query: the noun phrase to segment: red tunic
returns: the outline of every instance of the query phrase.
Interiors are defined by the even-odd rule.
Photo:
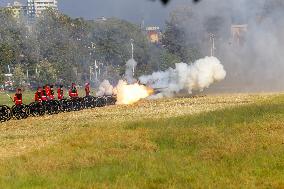
[[[37,91],[35,94],[35,101],[38,102],[42,102],[42,91]]]
[[[58,99],[61,100],[63,99],[64,95],[64,93],[62,89],[60,88],[58,88],[57,91]]]
[[[78,92],[76,88],[77,87],[72,87],[69,91],[69,96],[70,98],[74,98],[78,97]]]
[[[49,98],[49,100],[54,100],[54,95],[50,95]]]
[[[55,99],[54,92],[53,88],[50,88],[50,95],[49,96],[50,100],[54,100]]]
[[[46,96],[49,97],[51,94],[51,88],[48,86],[45,87]]]
[[[90,94],[90,86],[88,84],[85,88],[86,97],[87,96],[91,95]]]
[[[15,105],[22,105],[22,94],[15,94],[14,99]]]
[[[48,100],[46,92],[45,88],[44,90],[43,88],[42,93],[41,100],[43,101],[47,101]]]

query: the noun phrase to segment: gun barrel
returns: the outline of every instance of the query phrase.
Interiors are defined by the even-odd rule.
[[[6,92],[6,94],[10,99],[13,103],[14,102],[13,98],[8,94]]]

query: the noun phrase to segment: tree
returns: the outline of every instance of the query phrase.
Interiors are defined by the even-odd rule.
[[[164,33],[162,42],[165,47],[168,51],[170,53],[178,57],[184,62],[193,62],[200,57],[199,48],[199,44],[196,40],[200,37],[197,36],[202,34],[199,33],[194,31],[190,31],[188,28],[191,22],[194,18],[194,17],[193,13],[191,9],[187,7],[184,8],[175,10],[171,15],[170,20],[166,22],[166,28]]]
[[[97,45],[95,50],[96,54],[96,58],[99,60],[115,67],[124,66],[127,61],[131,58],[131,44],[130,46],[131,39],[133,39],[135,48],[134,53],[134,57],[138,64],[146,64],[149,59],[148,53],[150,49],[150,44],[145,34],[141,30],[139,26],[126,21],[113,18],[103,21],[96,21],[91,23],[93,32],[91,40]]]
[[[24,85],[26,77],[22,67],[19,63],[14,69],[13,73],[14,85],[16,88],[20,88],[24,87]]]
[[[7,65],[13,66],[19,64],[28,69],[31,76],[36,81],[41,84],[48,82],[54,82],[55,79],[66,84],[73,82],[83,83],[89,79],[89,67],[94,65],[95,61],[103,62],[103,66],[101,67],[102,73],[112,74],[117,78],[123,73],[125,64],[131,57],[131,49],[130,40],[134,39],[134,57],[138,64],[138,70],[143,74],[148,68],[158,69],[159,63],[160,48],[153,47],[149,42],[146,35],[139,26],[123,20],[113,18],[102,21],[87,21],[81,18],[74,19],[51,9],[44,11],[34,24],[26,23],[21,20],[15,20],[9,10],[5,9],[0,9],[0,21],[1,25],[0,32],[0,69],[6,71]],[[34,68],[38,67],[38,71],[37,76]],[[151,52],[155,52],[158,58]],[[76,73],[73,71],[76,67]],[[43,62],[47,63],[44,66]],[[51,74],[51,77],[46,73]]]
[[[3,70],[0,68],[0,86],[4,84],[5,80],[5,78]]]
[[[176,63],[180,63],[181,62],[180,57],[179,57],[176,55],[171,53],[166,50],[164,50],[160,56],[161,62],[160,68],[162,71],[166,70],[171,67],[174,68]]]
[[[51,63],[46,60],[42,60],[44,61],[41,61],[37,68],[38,72],[36,78],[37,81],[39,85],[42,85],[50,83],[55,83],[57,80],[57,72],[52,63]]]
[[[4,66],[21,63],[22,59],[23,56],[24,58],[25,44],[25,38],[27,31],[27,27],[25,27],[24,23],[23,23],[18,20],[14,18],[12,13],[9,9],[1,8],[0,11],[0,21],[1,25],[0,32],[0,58],[1,66]]]

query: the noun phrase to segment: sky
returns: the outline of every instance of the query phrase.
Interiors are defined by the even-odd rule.
[[[105,17],[116,17],[124,19],[130,21],[134,23],[139,24],[144,20],[146,25],[157,25],[162,27],[168,17],[170,12],[176,7],[182,6],[186,3],[192,2],[189,0],[173,0],[166,6],[162,5],[159,0],[97,0],[58,0],[59,10],[68,15],[74,18],[78,17],[82,17],[86,19],[93,19],[104,16]],[[1,6],[5,6],[9,2],[13,2],[13,0],[0,0]],[[25,2],[25,0],[20,0],[21,2]]]

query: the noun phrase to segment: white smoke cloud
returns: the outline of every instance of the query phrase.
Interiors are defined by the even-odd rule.
[[[133,69],[134,71],[137,65],[137,62],[133,59],[131,59],[126,62],[126,66],[125,77],[128,83],[133,83],[137,81],[134,78],[133,73]]]
[[[159,89],[161,92],[158,97],[168,96],[172,96],[182,91],[186,90],[190,95],[194,90],[201,91],[208,87],[215,82],[223,80],[226,76],[226,72],[223,67],[219,60],[215,57],[207,57],[198,60],[192,64],[180,63],[176,64],[176,69],[170,68],[166,71],[162,72],[155,72],[151,75],[142,76],[139,78],[140,82],[151,87],[155,89]]]
[[[108,80],[104,80],[101,84],[100,83],[99,90],[96,94],[96,96],[112,95],[113,93],[114,88],[113,87]]]
[[[147,87],[138,83],[129,84],[125,81],[121,80],[118,83],[116,87],[113,87],[107,79],[101,83],[97,96],[110,95],[114,94],[117,95],[117,104],[131,104],[145,98],[149,97],[153,92],[151,88],[159,89],[160,93],[151,96],[150,98],[157,98],[170,97],[175,95],[186,90],[190,94],[194,91],[201,91],[208,87],[215,82],[223,80],[226,76],[226,72],[223,67],[219,60],[215,57],[207,57],[198,60],[192,64],[181,63],[177,63],[175,69],[171,68],[163,72],[155,72],[151,75],[141,76],[139,79],[141,83],[147,85]],[[133,81],[135,79],[132,77]]]
[[[209,33],[215,34],[215,53],[226,68],[227,75],[226,80],[222,82],[222,86],[217,85],[210,88],[209,92],[259,92],[284,91],[284,55],[283,51],[284,47],[284,0],[204,0],[194,6],[190,6],[186,9],[184,8],[174,10],[179,12],[176,17],[182,17],[176,25],[185,32],[185,42],[190,43],[192,47],[196,47],[200,51],[201,55],[209,54],[211,49],[211,42],[209,38]],[[241,36],[239,41],[233,38],[231,27],[232,25],[247,25],[246,31],[240,33]]]

